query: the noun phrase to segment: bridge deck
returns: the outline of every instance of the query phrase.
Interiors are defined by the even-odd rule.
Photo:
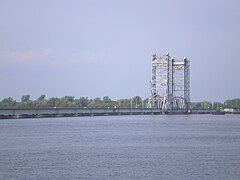
[[[44,117],[57,117],[76,116],[88,116],[119,115],[145,115],[164,114],[168,112],[162,113],[161,109],[147,108],[7,108],[5,109],[0,109],[0,118],[8,119],[17,118],[30,118],[39,117],[37,118]],[[203,114],[215,112],[214,110],[193,110],[192,113],[197,114]],[[186,113],[180,111],[176,111],[172,114],[184,114]]]

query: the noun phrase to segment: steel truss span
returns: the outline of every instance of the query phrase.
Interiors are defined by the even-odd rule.
[[[190,64],[189,60],[185,57],[182,59],[176,59],[170,56],[167,52],[164,56],[158,56],[155,54],[153,54],[152,59],[152,69],[150,85],[151,85],[150,90],[150,96],[148,102],[148,108],[160,108],[162,111],[162,113],[169,112],[169,113],[174,112],[183,112],[187,113],[190,112]]]

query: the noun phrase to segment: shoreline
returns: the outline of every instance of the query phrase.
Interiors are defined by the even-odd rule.
[[[112,116],[133,115],[181,115],[202,114],[211,114],[215,115],[234,114],[240,114],[240,112],[228,113],[223,113],[219,114],[214,110],[193,110],[189,113],[185,111],[181,110],[176,110],[171,112],[167,111],[162,112],[162,110],[161,109],[153,108],[17,108],[8,108],[4,109],[0,109],[0,119],[14,119],[35,118],[41,118],[62,117],[72,117],[93,116]]]

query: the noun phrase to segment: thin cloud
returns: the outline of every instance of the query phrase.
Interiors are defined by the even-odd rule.
[[[41,51],[37,51],[15,52],[0,52],[0,62],[2,66],[17,65],[32,65],[30,66],[39,65],[52,65],[56,66],[57,65],[61,65],[65,63],[80,64],[90,64],[99,62],[108,61],[111,59],[109,55],[109,54],[102,52],[78,52],[70,53],[59,50],[52,48],[48,48]]]

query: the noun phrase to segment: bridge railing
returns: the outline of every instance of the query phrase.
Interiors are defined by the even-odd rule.
[[[135,114],[140,113],[138,114],[144,113],[148,114],[155,113],[160,113],[161,111],[160,109],[140,108],[8,108],[4,109],[0,109],[0,116],[6,116],[25,115],[48,115],[61,114],[76,114],[85,115],[90,114],[94,115],[109,114]]]

